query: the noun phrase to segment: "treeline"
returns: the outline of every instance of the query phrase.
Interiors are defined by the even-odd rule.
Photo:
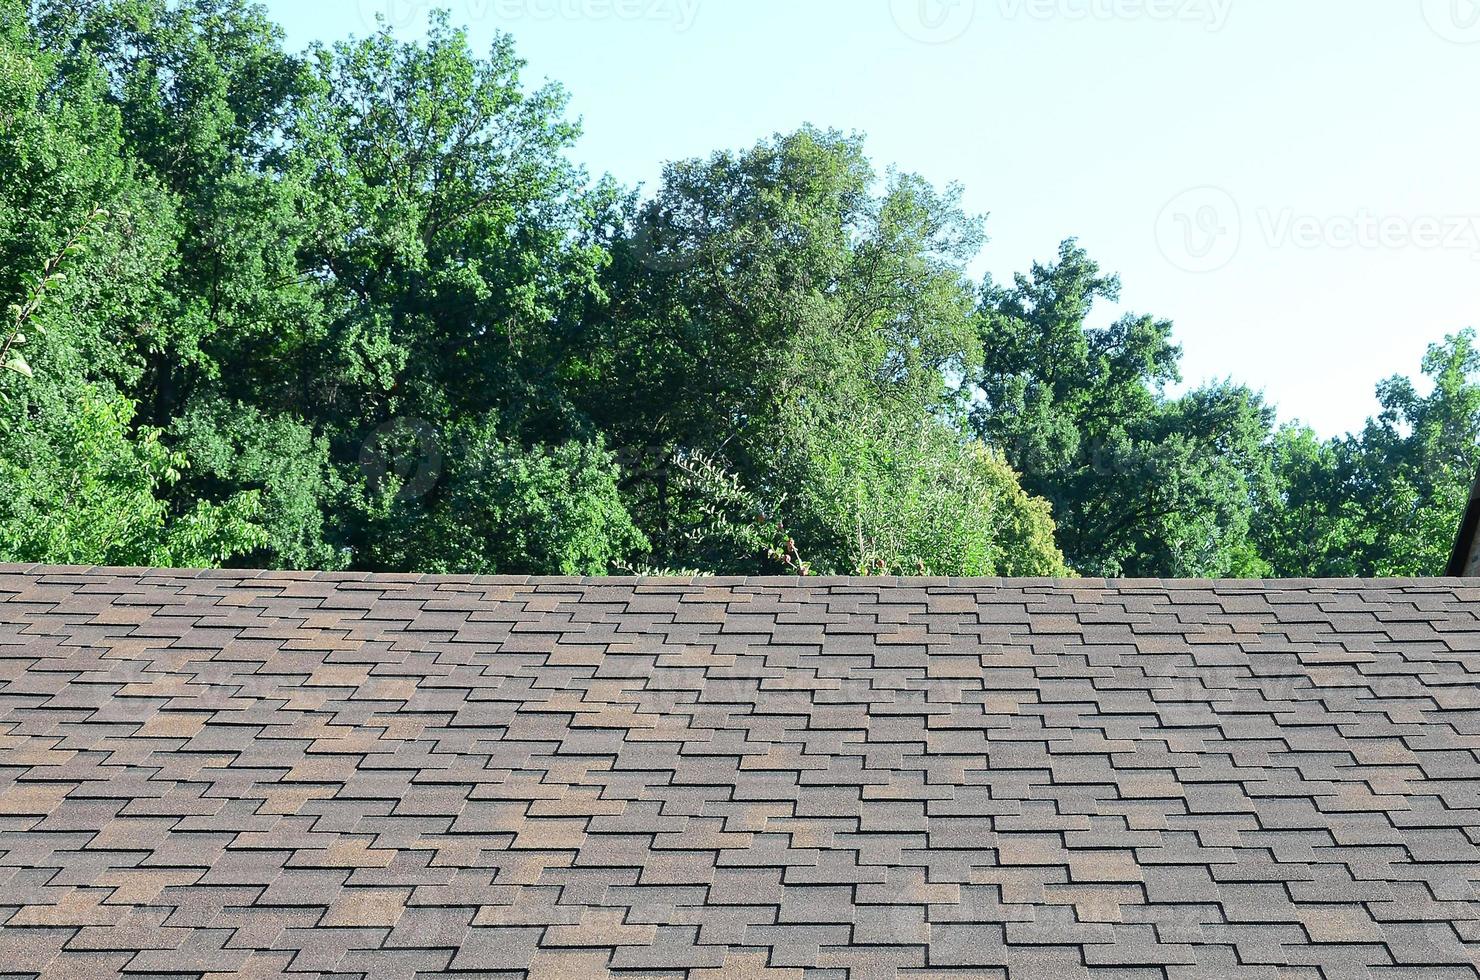
[[[872,167],[860,138],[811,128],[669,167],[645,193],[588,177],[568,156],[579,134],[558,86],[528,87],[508,37],[482,56],[440,15],[419,44],[384,34],[293,55],[262,10],[242,0],[0,0],[0,298],[9,310],[0,335],[0,560],[533,574],[656,571],[990,575],[1287,576],[1440,572],[1480,454],[1480,356],[1468,331],[1435,346],[1424,366],[1432,392],[1399,378],[1381,386],[1383,412],[1360,435],[1329,441],[1278,423],[1256,392],[1228,382],[1172,397],[1180,355],[1169,323],[1144,315],[1088,330],[1092,308],[1119,289],[1074,242],[1011,284],[970,282],[964,270],[983,242],[982,221],[962,211],[957,190]]]

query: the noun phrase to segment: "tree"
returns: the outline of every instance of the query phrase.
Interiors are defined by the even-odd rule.
[[[160,278],[169,263],[159,261],[173,217],[167,200],[125,161],[120,118],[101,98],[100,71],[80,62],[62,73],[58,60],[35,47],[22,9],[0,5],[0,157],[0,297],[9,312],[3,343],[11,370],[0,375],[0,561],[206,565],[218,563],[260,544],[255,494],[232,494],[219,505],[200,498],[178,509],[166,497],[189,463],[162,443],[158,429],[134,426],[135,405],[113,387],[138,374],[129,332],[150,315],[161,294]]]
[[[261,401],[284,400],[296,372],[281,370],[284,364],[308,363],[306,344],[318,328],[309,284],[296,268],[296,246],[305,226],[300,189],[283,173],[284,134],[309,90],[303,62],[282,51],[282,33],[256,4],[241,0],[42,0],[36,6],[37,33],[56,64],[59,77],[68,86],[86,85],[87,97],[76,104],[117,117],[117,151],[106,145],[103,157],[113,156],[171,201],[171,222],[160,229],[170,248],[157,273],[158,290],[136,332],[133,354],[139,370],[126,380],[135,390],[146,420],[164,428],[194,399],[246,393]]]
[[[180,480],[163,486],[177,511],[199,499],[259,495],[268,538],[246,561],[288,567],[379,566],[386,511],[377,507],[359,456],[378,428],[407,418],[454,435],[469,421],[497,411],[502,434],[528,449],[596,434],[561,406],[558,352],[605,256],[592,235],[583,175],[563,157],[577,129],[562,118],[565,95],[554,85],[526,94],[509,38],[498,38],[486,59],[475,58],[464,35],[438,14],[424,43],[400,43],[387,30],[300,58],[283,52],[281,31],[246,0],[91,0],[78,4],[39,0],[32,17],[60,83],[87,92],[76,102],[112,121],[104,155],[155,194],[160,207],[149,227],[167,259],[154,264],[146,314],[100,345],[120,366],[105,375],[141,405],[141,421],[195,461]]]
[[[200,400],[174,422],[167,436],[192,463],[179,482],[180,496],[194,500],[226,498],[244,488],[260,498],[261,541],[252,553],[241,557],[243,562],[284,567],[335,570],[345,567],[351,557],[342,543],[343,531],[332,526],[331,515],[346,505],[346,488],[331,459],[328,439],[314,434],[308,423],[287,415],[270,415],[250,405]]]
[[[430,471],[418,467],[404,473],[388,468],[368,490],[379,536],[369,544],[362,564],[455,573],[605,575],[646,549],[647,543],[628,515],[617,488],[618,468],[600,441],[528,448],[501,435],[496,417],[459,422],[450,432],[446,445],[423,432],[397,433],[412,436],[432,458]],[[445,466],[445,479],[424,483],[417,478],[424,473],[439,474]]]
[[[306,274],[322,287],[326,328],[307,390],[357,508],[345,521],[344,534],[357,567],[604,571],[642,540],[625,525],[626,511],[602,494],[609,461],[594,433],[568,406],[560,382],[562,360],[606,255],[591,237],[584,174],[564,157],[578,129],[563,118],[567,97],[556,85],[525,92],[511,39],[498,36],[485,60],[473,56],[465,35],[437,14],[423,43],[401,43],[386,28],[363,40],[313,51],[314,92],[294,126],[290,171],[311,202],[312,228],[299,253]],[[377,431],[405,424],[434,430],[441,441],[476,448],[475,458],[452,460],[432,494],[408,496],[384,508],[358,459]],[[537,515],[532,495],[537,487],[588,498],[550,502],[551,513]],[[422,539],[401,538],[412,527]]]
[[[1425,361],[1433,393],[1397,378],[1382,386],[1383,413],[1359,436],[1324,442],[1296,427],[1273,432],[1273,412],[1250,390],[1228,381],[1173,395],[1180,355],[1167,321],[1134,314],[1092,329],[1096,303],[1118,299],[1119,285],[1070,240],[1054,262],[977,292],[963,271],[982,241],[982,221],[962,211],[959,189],[872,167],[861,136],[808,127],[735,151],[670,164],[651,196],[588,178],[567,156],[579,133],[558,85],[526,88],[511,38],[499,36],[481,58],[441,13],[420,42],[401,42],[384,26],[366,38],[289,54],[280,28],[251,0],[0,0],[0,369],[0,549],[36,560],[214,562],[290,567],[582,573],[666,564],[722,572],[854,572],[1059,575],[1067,571],[1166,576],[1436,571],[1478,461],[1474,335],[1453,336]]]
[[[696,501],[697,516],[684,526],[686,551],[702,569],[722,568],[737,573],[982,576],[1068,576],[1068,571],[1054,541],[1054,524],[1046,503],[1023,492],[1017,476],[995,452],[937,419],[899,419],[883,413],[866,413],[851,422],[814,433],[810,445],[777,464],[774,495],[762,498],[719,460],[693,453],[678,460],[678,485]]]
[[[1179,381],[1180,349],[1171,343],[1171,323],[1129,314],[1104,329],[1086,326],[1097,300],[1118,301],[1119,280],[1105,276],[1073,239],[1061,246],[1057,263],[1038,265],[1008,288],[986,281],[978,313],[982,366],[967,379],[974,401],[972,421],[977,433],[1023,474],[1023,487],[1053,503],[1061,544],[1071,566],[1085,574],[1160,577],[1251,575],[1265,571],[1249,538],[1255,504],[1269,482],[1266,448],[1274,413],[1250,390],[1227,382],[1169,398],[1165,387]]]
[[[1429,576],[1443,574],[1480,460],[1480,357],[1474,330],[1465,330],[1430,348],[1423,362],[1423,372],[1433,383],[1429,394],[1421,395],[1411,380],[1397,375],[1378,386],[1381,414],[1369,421],[1361,434],[1322,442],[1307,430],[1292,429],[1282,433],[1275,459],[1276,495],[1261,515],[1260,546],[1277,574],[1285,576]]]
[[[559,419],[566,414],[555,383],[563,341],[591,292],[603,250],[582,240],[587,216],[583,173],[564,157],[579,130],[563,118],[568,97],[555,85],[525,93],[511,39],[499,35],[485,60],[472,55],[465,36],[437,13],[424,43],[398,43],[387,27],[369,38],[313,53],[316,90],[293,132],[292,171],[310,193],[314,227],[301,257],[310,276],[326,285],[330,317],[322,373],[313,392],[336,423],[352,433],[403,416],[440,423],[497,410],[506,429],[522,436],[564,438]]]
[[[1016,475],[998,453],[935,419],[909,419],[875,411],[817,434],[816,443],[798,457],[799,471],[783,470],[796,501],[788,511],[828,571],[847,574],[978,576],[1064,576],[1069,574],[1054,540],[1054,523],[1047,503],[1023,492]]]
[[[161,445],[159,430],[131,428],[133,406],[121,397],[92,386],[65,386],[37,392],[23,421],[10,416],[0,430],[0,561],[181,567],[214,567],[238,554],[260,547],[267,537],[257,523],[259,502],[255,494],[237,494],[220,506],[202,500],[183,514],[173,514],[159,491],[180,480],[187,459]]]
[[[815,568],[854,569],[875,547],[859,548],[859,521],[865,518],[888,567],[991,568],[1009,519],[987,516],[1017,481],[952,431],[960,409],[946,376],[966,370],[973,356],[970,292],[961,270],[981,239],[980,222],[960,211],[957,188],[940,193],[915,176],[895,174],[878,180],[858,137],[805,128],[749,149],[671,165],[652,200],[631,206],[614,231],[612,267],[602,282],[611,301],[590,314],[595,325],[570,374],[580,383],[575,398],[629,464],[624,486],[636,517],[664,561],[723,571],[778,569],[786,555],[771,532],[745,531],[759,516],[726,513],[742,501],[763,501],[788,514],[789,539]],[[925,493],[922,474],[934,474],[950,484],[916,509],[887,519],[878,509],[897,492]],[[946,545],[941,522],[948,499],[963,520],[981,519],[958,540]],[[681,470],[694,458],[712,462],[724,480]],[[1032,550],[1023,564],[1055,568],[1046,554]],[[935,541],[952,552],[926,556],[925,541]],[[715,507],[731,481],[740,497]]]

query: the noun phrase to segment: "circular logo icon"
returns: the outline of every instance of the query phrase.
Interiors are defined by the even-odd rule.
[[[393,30],[410,28],[424,21],[429,7],[429,0],[357,0],[361,19],[366,28],[372,31],[379,30],[382,23]]]
[[[404,503],[422,498],[436,486],[442,476],[443,462],[440,439],[437,430],[425,420],[398,418],[384,424],[375,430],[362,447],[359,460],[372,488],[378,489],[388,484],[396,489],[396,499]]]
[[[632,255],[641,266],[654,272],[669,273],[682,271],[692,266],[697,260],[697,253],[679,242],[667,240],[671,237],[646,222],[641,222],[628,240]]]
[[[1480,0],[1421,0],[1424,16],[1431,29],[1446,41],[1459,44],[1469,44],[1480,43]]]
[[[958,39],[966,33],[975,19],[977,0],[890,0],[891,15],[898,29],[912,40],[930,44],[944,44]]]
[[[1158,247],[1167,260],[1184,271],[1196,273],[1210,273],[1226,267],[1239,251],[1242,235],[1242,214],[1237,202],[1226,190],[1215,187],[1201,187],[1185,191],[1168,202],[1158,217],[1155,230]]]

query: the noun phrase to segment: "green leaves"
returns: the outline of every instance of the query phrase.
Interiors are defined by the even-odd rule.
[[[403,477],[392,471],[373,492],[383,511],[361,561],[374,567],[405,568],[448,573],[605,575],[647,551],[648,543],[627,512],[618,489],[619,467],[600,441],[526,448],[502,435],[498,420],[491,416],[420,433],[421,453],[435,453],[442,465],[431,470],[436,477],[407,489]]]
[[[607,254],[594,240],[593,208],[583,174],[565,157],[577,130],[564,117],[566,98],[557,86],[525,89],[511,39],[499,36],[487,52],[472,52],[466,35],[436,14],[423,41],[403,43],[388,30],[314,52],[311,90],[295,114],[283,164],[300,194],[307,222],[298,228],[301,272],[319,285],[314,294],[323,333],[308,355],[319,365],[314,383],[335,394],[317,415],[342,441],[341,460],[352,454],[352,441],[396,416],[455,421],[497,412],[505,433],[528,446],[570,438],[579,428],[560,380],[565,373],[568,338],[580,332],[580,319],[596,298],[596,277]],[[240,387],[233,394],[251,401],[252,391]]]
[[[1277,575],[1433,576],[1443,574],[1480,459],[1480,356],[1474,330],[1465,330],[1430,348],[1422,366],[1433,387],[1423,396],[1411,380],[1396,376],[1378,386],[1381,414],[1369,421],[1361,434],[1323,441],[1307,430],[1292,428],[1280,432],[1274,451],[1275,490],[1261,515],[1259,541]]]
[[[986,282],[978,315],[983,367],[971,376],[971,392],[979,396],[971,417],[976,431],[1024,474],[1024,487],[1052,502],[1062,545],[1071,566],[1086,574],[1158,577],[1215,577],[1259,572],[1248,538],[1256,499],[1269,479],[1265,450],[1273,415],[1256,395],[1236,385],[1212,386],[1173,399],[1164,396],[1165,385],[1177,381],[1180,351],[1171,341],[1171,323],[1130,313],[1103,330],[1086,325],[1097,302],[1118,300],[1120,281],[1104,275],[1072,239],[1062,244],[1056,264],[1038,265],[1008,288]]]
[[[26,345],[30,341],[22,330],[38,313],[48,293],[66,281],[66,275],[56,270],[64,260],[84,253],[83,238],[98,222],[106,219],[108,212],[101,208],[94,208],[68,237],[59,251],[45,259],[41,272],[24,303],[8,305],[11,318],[10,332],[0,340],[0,362],[6,370],[29,379],[34,377],[33,369],[25,356],[15,349]],[[46,336],[46,329],[38,323],[34,325],[38,335]]]
[[[576,354],[577,405],[620,446],[628,447],[627,493],[662,562],[731,571],[850,570],[865,563],[848,498],[860,493],[883,507],[910,478],[904,469],[846,464],[834,454],[862,419],[889,421],[879,431],[932,434],[912,458],[922,473],[971,471],[961,454],[973,451],[952,432],[959,407],[945,380],[974,361],[972,302],[962,270],[982,238],[980,222],[960,209],[958,188],[939,191],[917,176],[893,174],[879,181],[859,137],[805,127],[744,150],[670,164],[654,198],[619,215],[604,290],[612,303],[597,310]],[[876,512],[879,534],[942,541],[949,503],[971,513],[989,491],[964,479],[960,487],[892,523]],[[927,563],[942,568],[988,567],[995,559],[941,554]],[[889,546],[887,560],[914,570],[925,545]],[[970,532],[986,552],[1003,524],[986,520]]]
[[[811,541],[830,571],[846,574],[973,576],[1063,576],[1069,573],[1054,540],[1054,524],[1047,504],[1024,493],[1015,474],[998,453],[934,418],[915,418],[867,408],[845,422],[818,430],[808,453],[786,470],[798,498],[791,512],[803,541]]]
[[[1170,397],[1181,357],[1167,321],[1137,314],[1091,329],[1095,304],[1119,299],[1119,287],[1071,239],[1053,262],[977,293],[964,274],[982,241],[982,222],[962,209],[960,189],[874,168],[860,136],[807,127],[737,151],[669,164],[650,198],[603,180],[593,187],[567,154],[579,133],[559,86],[526,87],[511,38],[476,53],[443,13],[411,44],[386,31],[299,57],[283,51],[282,32],[249,0],[0,0],[0,436],[0,556],[50,561],[261,564],[285,567],[591,574],[650,564],[729,572],[1058,575],[1067,570],[1147,576],[1436,571],[1480,456],[1480,359],[1470,333],[1436,346],[1424,364],[1433,392],[1396,377],[1381,387],[1383,411],[1359,437],[1325,442],[1302,430],[1273,431],[1272,411],[1243,386],[1220,383]],[[375,461],[386,443],[412,461],[434,451],[437,464],[409,474]]]
[[[36,412],[10,418],[11,425],[0,432],[0,561],[203,567],[214,565],[261,545],[265,536],[256,522],[260,507],[256,494],[236,495],[220,506],[200,501],[177,517],[161,495],[187,465],[184,457],[165,448],[156,429],[132,427],[134,409],[126,399],[98,385],[48,385],[32,393]]]
[[[303,420],[220,399],[204,399],[190,406],[171,426],[168,435],[191,463],[177,491],[184,500],[209,499],[229,490],[254,493],[261,499],[257,522],[266,534],[256,561],[280,567],[338,570],[349,560],[337,538],[333,515],[344,510],[346,491],[341,475],[333,465],[330,443]]]

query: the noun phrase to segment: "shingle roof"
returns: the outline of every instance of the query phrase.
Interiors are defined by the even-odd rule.
[[[1447,574],[1454,577],[1470,576],[1480,574],[1480,476],[1472,486],[1471,494],[1460,527],[1447,569]]]
[[[409,977],[450,972],[487,977],[1005,977],[1477,977],[1480,947],[1480,581],[1218,583],[865,580],[515,580],[0,567],[0,974]]]

